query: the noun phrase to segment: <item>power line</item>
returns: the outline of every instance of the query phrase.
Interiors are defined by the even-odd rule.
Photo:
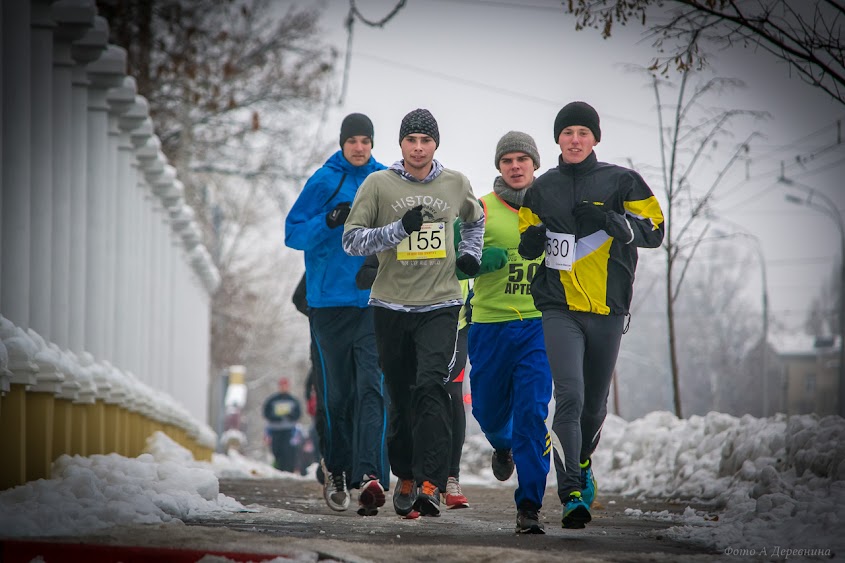
[[[566,13],[562,8],[561,4],[558,2],[556,6],[542,6],[494,0],[434,0],[442,3],[457,4],[461,4],[474,6],[500,8],[512,8],[522,10],[530,10],[559,13],[565,15]]]
[[[436,77],[456,83],[490,92],[492,91],[507,96],[517,98],[521,101],[528,100],[557,108],[561,106],[561,100],[555,100],[504,88],[487,83],[476,81],[439,71],[417,67],[375,55],[355,52],[356,56],[390,65],[392,71],[403,70],[416,73],[422,73],[427,77]],[[657,130],[655,125],[635,121],[628,118],[603,112],[606,115],[616,121],[650,129]]]

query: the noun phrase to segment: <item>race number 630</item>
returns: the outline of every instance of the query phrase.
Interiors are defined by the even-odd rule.
[[[546,267],[552,269],[570,271],[574,260],[576,243],[574,234],[558,233],[547,230],[546,235],[547,239],[546,244],[546,254],[545,263]]]

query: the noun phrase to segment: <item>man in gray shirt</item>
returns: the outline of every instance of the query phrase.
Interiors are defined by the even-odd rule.
[[[456,266],[470,276],[478,273],[483,242],[484,215],[467,178],[459,172],[445,168],[433,157],[440,140],[437,122],[427,109],[415,109],[403,118],[398,136],[403,158],[387,169],[370,174],[359,189],[344,227],[343,248],[348,254],[357,256],[378,254],[379,265],[368,303],[374,307],[375,332],[379,355],[390,397],[388,451],[391,468],[399,480],[393,496],[394,510],[404,517],[439,516],[440,494],[448,479],[448,456],[451,440],[450,399],[445,387],[455,349],[458,315],[464,298],[454,270]],[[455,253],[453,223],[459,217],[462,241]]]

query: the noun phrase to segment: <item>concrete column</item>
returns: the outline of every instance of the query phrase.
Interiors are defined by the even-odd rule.
[[[51,0],[32,0],[31,47],[31,171],[30,266],[30,327],[49,341],[52,337],[51,317],[53,200],[52,167],[53,128],[52,111],[53,23],[50,14]]]
[[[139,186],[141,193],[143,214],[141,218],[141,248],[139,254],[140,271],[138,277],[139,290],[138,300],[142,307],[139,313],[139,347],[141,354],[138,375],[140,381],[148,385],[153,385],[151,338],[153,329],[151,324],[152,314],[150,303],[152,304],[153,254],[156,218],[154,209],[155,197],[151,191],[149,178],[155,178],[164,171],[164,158],[159,148],[160,143],[157,137],[152,136],[145,145],[136,150],[136,156],[140,163],[142,174]]]
[[[142,266],[141,261],[144,245],[142,226],[146,211],[144,197],[145,188],[141,167],[141,159],[142,149],[153,135],[152,123],[148,115],[148,106],[145,98],[136,95],[137,112],[147,116],[140,125],[130,132],[130,138],[134,148],[132,161],[134,184],[131,191],[131,235],[129,242],[130,271],[129,276],[129,293],[132,297],[127,305],[127,313],[129,352],[127,369],[134,374],[140,374],[142,350],[140,341],[142,304],[138,298],[142,291]]]
[[[88,278],[86,284],[86,346],[95,358],[102,359],[107,357],[107,284],[110,265],[108,253],[109,222],[108,193],[110,186],[109,169],[108,120],[107,89],[120,85],[125,75],[126,54],[123,49],[109,44],[102,56],[87,66],[88,76],[91,83],[88,92],[88,171],[87,262]]]
[[[89,426],[88,419],[89,407],[95,404],[97,390],[90,368],[85,365],[83,358],[90,358],[90,354],[84,352],[78,356],[72,352],[68,352],[75,369],[75,379],[79,384],[78,392],[72,404],[71,418],[74,431],[71,437],[69,455],[77,455],[86,456],[92,453],[88,445]]]
[[[107,222],[109,235],[106,244],[109,266],[107,275],[106,314],[106,342],[107,358],[114,364],[120,366],[119,356],[124,352],[117,350],[117,343],[124,339],[120,332],[125,328],[122,323],[122,307],[125,300],[118,304],[118,292],[125,292],[125,269],[126,257],[120,255],[120,247],[127,234],[125,230],[123,207],[126,203],[125,193],[127,186],[129,139],[124,132],[125,151],[121,149],[121,131],[119,127],[120,119],[134,104],[136,87],[134,78],[125,76],[120,86],[110,89],[107,93],[107,102],[109,106],[109,146],[110,160],[108,189],[106,190],[108,207]]]
[[[153,185],[164,172],[166,164],[166,158],[160,150],[156,153],[155,159],[148,162],[145,168],[145,179],[150,188],[145,195],[146,205],[149,209],[145,228],[148,233],[148,243],[145,248],[144,263],[144,281],[145,285],[144,300],[145,306],[143,324],[145,332],[141,339],[145,345],[146,365],[146,370],[144,382],[156,389],[159,389],[160,375],[158,368],[158,336],[156,332],[158,324],[158,309],[155,305],[159,298],[159,291],[158,282],[160,271],[158,264],[159,249],[161,242],[161,202],[153,192]],[[159,141],[156,137],[154,145]]]
[[[3,31],[3,10],[0,6],[0,131],[4,131],[3,122],[3,54],[3,43],[2,39]],[[0,182],[2,182],[2,171],[3,153],[2,134],[0,134]],[[0,398],[4,392],[3,381],[3,366],[0,366]],[[3,204],[2,184],[0,184],[0,222],[2,222],[3,214],[2,212]],[[2,225],[0,225],[0,262],[2,262]],[[2,295],[2,275],[0,275],[0,298]]]
[[[176,170],[172,167],[167,167],[159,183],[154,185],[153,189],[159,198],[163,207],[162,225],[163,229],[161,255],[161,278],[162,294],[159,308],[161,313],[159,330],[161,335],[159,354],[160,360],[160,371],[162,375],[164,385],[161,389],[172,395],[174,386],[173,381],[176,375],[173,371],[172,359],[174,351],[174,339],[172,318],[173,314],[173,263],[175,251],[174,244],[175,235],[173,231],[172,218],[174,211],[180,209],[184,201],[183,197],[184,187],[181,181],[176,178]]]
[[[152,136],[146,144],[135,151],[141,170],[138,187],[141,200],[140,237],[139,271],[137,279],[138,291],[137,295],[140,308],[138,312],[138,349],[140,354],[137,374],[140,381],[148,385],[152,384],[150,348],[150,320],[151,314],[149,305],[152,292],[152,259],[153,237],[155,220],[153,208],[155,198],[146,177],[160,174],[164,169],[163,160],[159,158],[160,153],[158,137]]]
[[[2,32],[3,74],[2,113],[3,117],[2,140],[3,153],[2,184],[2,216],[0,220],[0,258],[0,280],[0,310],[6,318],[19,327],[28,328],[30,324],[29,296],[30,292],[31,192],[31,53],[30,2],[24,0],[17,2],[0,2],[3,24]]]
[[[94,27],[72,45],[72,55],[76,64],[73,70],[72,97],[71,101],[72,111],[71,182],[70,280],[69,285],[69,347],[77,356],[86,350],[86,314],[87,310],[86,293],[88,274],[87,246],[88,242],[88,90],[90,84],[87,74],[87,65],[101,56],[108,42],[108,25],[103,17],[95,17]]]
[[[63,348],[69,347],[70,322],[71,260],[71,215],[72,196],[71,192],[73,136],[73,69],[75,64],[71,54],[71,43],[83,37],[93,26],[96,10],[93,0],[63,0],[52,5],[52,17],[57,25],[53,34],[53,156],[52,160],[53,204],[51,311],[51,340]]]
[[[51,457],[53,461],[63,454],[72,455],[73,447],[73,438],[76,433],[85,431],[80,428],[74,428],[73,422],[74,402],[78,399],[82,386],[77,372],[78,368],[70,353],[59,349],[56,343],[50,345],[61,357],[61,371],[65,376],[60,392],[56,399],[54,408],[53,449]]]
[[[34,361],[38,367],[35,384],[27,389],[26,398],[26,481],[49,478],[53,452],[53,438],[56,395],[60,394],[65,377],[59,367],[62,362],[55,348],[49,347],[42,337],[32,329],[28,329],[28,335],[37,347],[34,357]]]
[[[3,316],[0,316],[0,337],[8,353],[8,364],[10,389],[2,398],[3,405],[0,413],[0,457],[3,461],[0,465],[0,490],[22,484],[26,481],[27,441],[27,411],[26,390],[36,384],[37,365],[32,361],[37,348],[25,331]]]
[[[169,390],[169,380],[172,375],[168,373],[167,356],[170,336],[167,332],[169,313],[167,306],[168,302],[170,267],[170,232],[169,215],[165,205],[165,200],[173,188],[176,177],[176,169],[167,163],[162,173],[152,183],[152,189],[155,196],[157,225],[156,242],[154,261],[154,298],[152,302],[153,318],[153,344],[152,351],[154,358],[154,368],[157,378],[155,388],[165,392]]]

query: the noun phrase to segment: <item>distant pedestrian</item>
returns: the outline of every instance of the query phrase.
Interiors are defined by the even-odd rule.
[[[597,490],[590,459],[598,444],[607,410],[607,397],[627,316],[629,320],[638,247],[655,248],[663,241],[664,219],[660,206],[646,182],[634,170],[598,161],[593,149],[601,139],[599,115],[593,107],[581,101],[564,105],[554,120],[554,138],[561,151],[558,166],[542,174],[527,193],[519,213],[520,254],[531,261],[547,252],[532,281],[531,290],[535,306],[542,312],[543,333],[554,382],[555,411],[552,430],[559,497],[563,505],[562,522],[563,528],[583,528],[591,519],[591,507]]]
[[[534,138],[522,132],[510,131],[500,138],[496,146],[494,164],[501,174],[493,181],[493,191],[480,198],[486,215],[484,248],[499,247],[507,249],[506,262],[508,267],[478,276],[474,283],[472,324],[469,333],[469,355],[472,366],[471,383],[474,416],[494,450],[491,463],[494,476],[502,482],[510,478],[516,466],[518,483],[515,495],[517,533],[545,534],[539,514],[542,505],[549,466],[550,439],[545,423],[552,391],[552,378],[544,344],[541,313],[535,308],[529,286],[539,266],[540,258],[529,260],[519,256],[518,212],[534,181],[534,173],[541,163]]]
[[[358,514],[372,516],[385,501],[384,492],[389,486],[389,470],[386,454],[385,427],[386,411],[383,378],[378,362],[372,310],[368,305],[369,291],[356,289],[355,276],[365,258],[348,256],[341,247],[342,227],[361,185],[369,175],[385,168],[371,156],[375,129],[366,114],[354,113],[346,116],[341,124],[339,140],[341,149],[335,153],[311,176],[288,214],[285,224],[285,241],[288,246],[305,251],[306,293],[313,339],[320,358],[315,384],[325,418],[325,426],[321,435],[323,456],[322,470],[325,476],[324,497],[330,510],[345,511],[350,503],[349,488],[360,488]]]
[[[348,254],[359,256],[378,254],[378,269],[371,292],[379,354],[391,399],[388,446],[391,468],[399,480],[393,496],[394,511],[403,516],[439,516],[441,491],[446,487],[451,433],[449,395],[445,388],[457,335],[458,314],[463,301],[454,267],[474,276],[480,266],[484,225],[483,214],[465,175],[445,167],[433,157],[440,141],[438,124],[428,110],[417,109],[405,115],[400,126],[399,142],[403,158],[388,169],[371,174],[360,188],[345,225],[342,245]],[[453,248],[453,221],[460,216],[462,239],[458,253]]]
[[[293,472],[297,465],[298,457],[298,449],[294,441],[298,421],[301,415],[301,404],[297,398],[290,394],[290,384],[287,378],[283,377],[278,380],[278,391],[266,399],[263,406],[263,415],[267,422],[266,429],[270,441],[274,459],[274,467],[282,471]]]

